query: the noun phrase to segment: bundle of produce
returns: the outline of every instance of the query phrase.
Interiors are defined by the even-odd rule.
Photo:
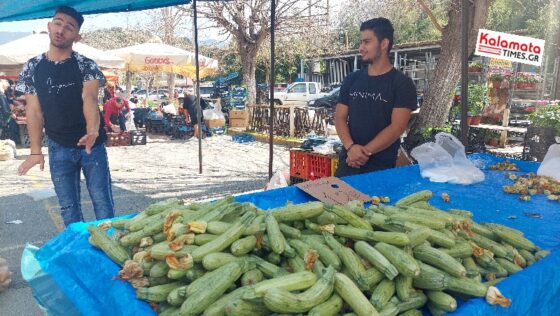
[[[160,315],[267,315],[282,314],[341,315],[348,312],[357,315],[421,315],[420,309],[426,306],[434,316],[453,311],[457,308],[456,298],[486,297],[488,302],[508,306],[509,302],[494,286],[501,280],[547,255],[518,231],[498,224],[479,224],[472,221],[470,212],[462,210],[441,211],[427,202],[432,195],[431,191],[422,191],[399,200],[394,206],[379,204],[366,208],[356,201],[343,206],[324,205],[320,202],[311,202],[263,211],[248,203],[238,204],[230,197],[212,203],[183,205],[176,200],[169,200],[152,205],[133,218],[105,223],[102,227],[90,226],[91,243],[123,267],[117,278],[128,280],[137,290],[137,297],[150,302]],[[117,231],[110,236],[103,228],[114,227]]]
[[[518,175],[510,173],[506,174],[506,176],[515,183],[510,186],[502,186],[505,193],[519,194],[520,195],[519,199],[525,201],[529,201],[533,195],[540,194],[545,194],[550,201],[560,201],[560,182],[551,177],[537,175],[533,173],[529,173],[526,175]]]

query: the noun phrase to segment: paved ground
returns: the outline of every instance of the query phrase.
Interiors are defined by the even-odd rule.
[[[113,184],[113,191],[117,216],[141,210],[154,201],[168,197],[180,197],[187,201],[200,200],[260,189],[264,186],[268,173],[268,145],[261,143],[234,143],[228,135],[203,139],[203,174],[198,174],[198,145],[196,140],[180,141],[172,141],[164,137],[151,137],[147,146],[118,147],[108,148]],[[48,166],[42,172],[34,168],[26,177],[20,177],[15,174],[17,167],[30,151],[26,149],[19,149],[17,160],[0,162],[0,257],[6,258],[12,273],[12,283],[8,290],[0,294],[0,316],[29,316],[42,315],[41,311],[34,301],[30,289],[22,278],[20,268],[21,253],[27,242],[39,247],[55,236],[64,228],[58,212],[58,205],[56,197],[36,201],[26,193],[52,188]],[[289,165],[287,148],[275,145],[274,170],[285,168]],[[87,221],[94,219],[91,201],[82,181],[82,205],[84,216]],[[22,224],[10,224],[6,222],[21,220]]]

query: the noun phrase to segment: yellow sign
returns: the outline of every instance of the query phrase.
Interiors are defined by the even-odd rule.
[[[510,68],[513,66],[512,61],[508,60],[498,59],[494,58],[490,58],[489,65],[490,66],[505,67]]]

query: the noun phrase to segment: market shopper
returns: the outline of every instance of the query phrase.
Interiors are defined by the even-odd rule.
[[[105,79],[95,62],[73,51],[71,46],[80,39],[79,30],[84,20],[82,15],[74,9],[66,6],[57,7],[54,17],[48,24],[50,43],[48,51],[29,60],[24,66],[15,89],[24,93],[27,103],[27,119],[31,152],[29,157],[19,166],[18,175],[24,175],[31,168],[38,164],[44,170],[44,158],[41,147],[41,142],[43,135],[43,126],[49,139],[48,150],[51,176],[61,209],[61,215],[66,225],[83,220],[80,201],[80,172],[83,171],[97,220],[114,217],[114,207],[107,153],[104,143],[106,138],[98,105],[98,90],[105,83]]]
[[[198,129],[198,115],[197,117],[198,110],[196,104],[196,96],[185,89],[185,95],[183,101],[183,107],[188,113],[188,117],[186,123],[192,125],[194,129],[194,137],[198,137],[199,134]],[[200,101],[201,110],[208,108],[207,102],[201,98]],[[201,112],[201,120],[203,118]]]
[[[400,137],[407,127],[411,112],[417,108],[416,91],[413,81],[401,72],[393,67],[389,59],[389,53],[392,47],[394,30],[390,20],[383,18],[375,18],[370,20],[363,22],[360,28],[361,34],[360,52],[363,62],[368,63],[366,67],[347,76],[341,87],[335,115],[335,125],[337,132],[344,147],[340,154],[338,167],[335,173],[338,177],[358,174],[395,167],[398,149],[400,142]]]
[[[109,100],[105,103],[103,107],[104,111],[104,119],[105,125],[109,131],[113,132],[117,132],[126,131],[126,119],[132,114],[127,100],[120,97],[114,97]]]

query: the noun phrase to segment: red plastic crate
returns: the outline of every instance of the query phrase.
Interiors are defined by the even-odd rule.
[[[332,175],[331,157],[329,156],[314,154],[309,154],[309,170],[308,179],[313,179],[317,178],[328,177]]]
[[[308,179],[309,173],[309,155],[307,152],[298,150],[290,150],[290,176],[302,179]]]

